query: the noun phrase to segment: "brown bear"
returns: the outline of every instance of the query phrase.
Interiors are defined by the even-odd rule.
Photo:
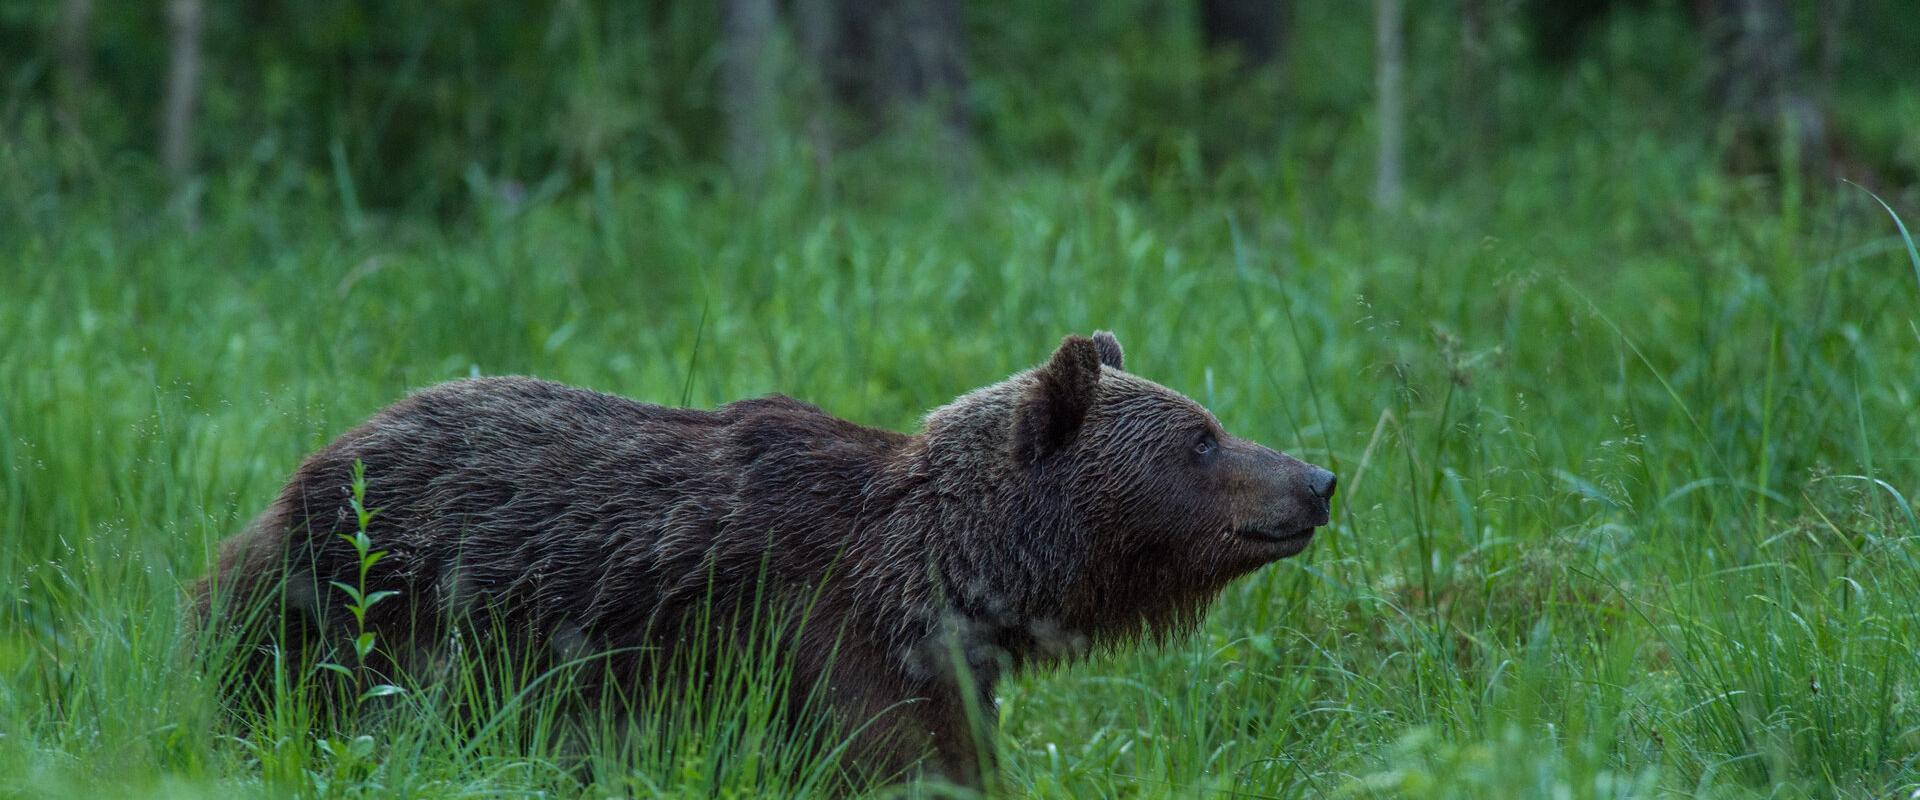
[[[1183,395],[1123,371],[1121,347],[1110,333],[1067,337],[1047,363],[962,396],[928,414],[914,436],[864,427],[781,395],[741,401],[710,411],[663,407],[524,377],[482,378],[441,384],[404,398],[306,459],[269,509],[221,549],[217,571],[199,587],[201,621],[242,636],[251,651],[352,663],[347,596],[331,583],[399,593],[367,611],[365,626],[381,643],[367,668],[395,672],[446,659],[460,621],[483,611],[507,639],[488,645],[562,656],[606,652],[606,678],[625,692],[654,691],[696,621],[733,642],[744,617],[711,614],[785,603],[811,608],[807,623],[778,631],[781,658],[811,715],[831,717],[851,738],[844,761],[864,774],[898,777],[924,767],[957,782],[978,785],[991,765],[982,748],[996,682],[1011,669],[1058,660],[1094,646],[1185,631],[1232,578],[1302,551],[1328,518],[1334,474],[1226,432],[1209,412]],[[348,487],[357,461],[364,467],[369,539],[385,555],[359,580],[360,558],[344,534],[358,530]],[[272,670],[264,655],[241,669]]]

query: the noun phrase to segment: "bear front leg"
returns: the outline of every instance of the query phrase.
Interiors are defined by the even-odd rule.
[[[996,712],[990,693],[972,681],[955,681],[950,670],[946,674],[914,675],[897,658],[888,658],[882,649],[847,647],[844,642],[837,652],[830,648],[802,648],[794,685],[814,687],[814,708],[822,704],[837,724],[844,748],[841,763],[864,779],[894,782],[927,777],[966,788],[981,789],[993,766],[982,755],[990,755]],[[975,687],[976,702],[965,702],[962,686]]]
[[[976,701],[969,704],[963,687],[949,684],[930,694],[921,709],[921,724],[930,732],[931,758],[923,764],[928,776],[970,789],[983,790],[997,773],[994,739],[997,728],[997,711],[990,694],[985,692],[975,693]]]
[[[994,727],[991,705],[970,712],[960,693],[951,687],[924,686],[901,694],[855,696],[844,692],[834,700],[835,713],[848,735],[847,759],[868,777],[889,781],[929,779],[970,789],[982,789],[993,772],[991,739]]]

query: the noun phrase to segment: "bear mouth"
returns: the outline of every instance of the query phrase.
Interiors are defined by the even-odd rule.
[[[1243,528],[1235,532],[1239,537],[1260,542],[1276,544],[1305,544],[1315,533],[1315,527],[1302,527],[1300,528]]]

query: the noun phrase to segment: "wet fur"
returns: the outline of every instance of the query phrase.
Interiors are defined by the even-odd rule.
[[[1310,513],[1282,498],[1294,460],[1250,461],[1244,475],[1182,472],[1180,435],[1219,423],[1177,393],[1124,372],[1117,340],[1069,336],[1047,364],[961,397],[928,415],[922,431],[912,436],[860,426],[781,395],[735,402],[713,411],[668,408],[528,378],[484,378],[437,385],[397,402],[306,460],[270,508],[222,549],[217,570],[199,587],[200,616],[258,646],[242,674],[271,670],[270,644],[308,660],[338,652],[352,623],[331,581],[354,582],[358,560],[338,534],[355,529],[347,491],[355,460],[365,463],[373,545],[388,552],[368,576],[368,589],[401,592],[368,616],[385,654],[371,669],[418,674],[442,658],[457,621],[485,616],[510,638],[489,645],[560,657],[614,650],[600,674],[626,696],[642,695],[659,681],[704,609],[811,608],[808,624],[779,631],[797,686],[814,686],[844,731],[859,729],[849,760],[872,775],[904,775],[931,752],[931,768],[963,783],[979,783],[983,730],[968,723],[970,702],[991,713],[994,684],[1011,668],[1056,660],[1141,634],[1170,635],[1193,625],[1227,581],[1289,552],[1246,542],[1233,532],[1279,515]],[[244,624],[237,610],[271,601],[267,624]]]

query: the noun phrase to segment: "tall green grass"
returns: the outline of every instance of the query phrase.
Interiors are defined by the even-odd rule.
[[[777,390],[869,424],[910,431],[927,408],[1042,359],[1064,332],[1116,329],[1136,371],[1208,401],[1229,428],[1341,472],[1336,524],[1304,555],[1235,584],[1198,634],[1169,648],[1132,650],[1006,684],[999,709],[1005,785],[1018,795],[1312,797],[1908,796],[1920,779],[1920,526],[1914,511],[1920,358],[1920,262],[1882,207],[1848,186],[1794,192],[1720,173],[1710,152],[1614,128],[1522,145],[1393,218],[1369,211],[1359,146],[1319,164],[1288,148],[1213,176],[1107,168],[983,172],[968,191],[863,179],[857,162],[834,188],[787,171],[750,197],[700,177],[597,171],[590,184],[509,204],[477,183],[469,222],[342,213],[336,186],[269,192],[242,176],[211,181],[202,229],[187,234],[135,204],[61,192],[7,194],[0,226],[0,772],[23,795],[334,796],[624,793],[694,797],[805,794],[827,786],[818,763],[744,768],[753,757],[788,759],[764,730],[762,679],[576,747],[549,705],[487,701],[503,724],[476,738],[434,712],[314,735],[296,713],[234,733],[182,630],[183,586],[208,568],[214,544],[262,508],[301,456],[412,387],[471,374],[529,373],[657,402],[706,405]],[[25,186],[35,153],[17,146],[0,159],[0,181]]]

